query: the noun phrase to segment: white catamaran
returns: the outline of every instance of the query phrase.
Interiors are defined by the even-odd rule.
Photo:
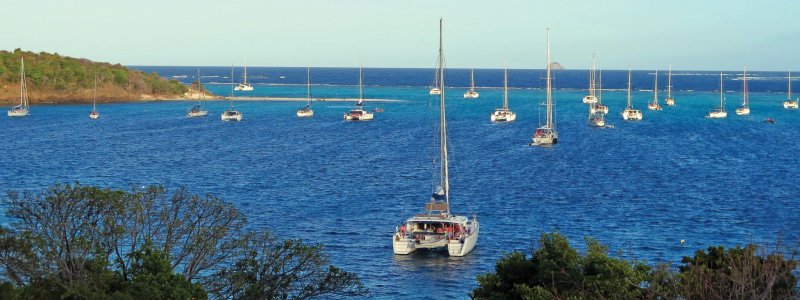
[[[743,80],[742,95],[743,99],[742,101],[742,105],[736,109],[735,113],[738,115],[749,115],[750,113],[749,102],[749,94],[748,89],[747,78],[746,67],[744,67]]]
[[[662,110],[662,108],[658,102],[658,70],[655,71],[654,82],[654,87],[653,91],[654,95],[653,102],[648,103],[648,109],[658,111]]]
[[[247,73],[246,58],[245,60],[243,74],[243,82],[238,84],[234,89],[234,90],[239,91],[252,91],[254,90],[252,86],[252,85],[247,82]]]
[[[473,214],[471,221],[468,217],[452,214],[450,210],[450,196],[446,116],[445,107],[445,95],[441,92],[439,99],[439,115],[440,119],[439,134],[439,179],[438,186],[434,191],[429,202],[425,206],[425,212],[408,218],[405,223],[395,228],[392,245],[394,254],[410,254],[419,249],[447,249],[449,256],[464,256],[470,253],[476,245],[480,228],[477,219]],[[439,85],[440,91],[443,91],[444,67],[442,44],[442,20],[440,19],[439,67],[438,71],[440,80]]]
[[[713,109],[708,113],[707,117],[710,118],[725,118],[727,117],[727,113],[724,108],[724,96],[723,75],[721,71],[720,74],[720,100],[719,107],[717,107]]]
[[[471,68],[471,77],[470,75],[471,82],[470,89],[465,92],[463,97],[469,99],[475,99],[479,97],[479,93],[475,90],[474,73],[474,68]]]
[[[633,107],[631,100],[631,68],[629,64],[628,86],[627,89],[627,105],[625,110],[621,113],[623,120],[636,120],[634,121],[642,120],[644,114],[639,110]]]
[[[94,120],[99,119],[100,115],[96,108],[96,104],[97,84],[97,76],[95,75],[94,85],[93,92],[93,105],[92,110],[89,114],[89,118]]]
[[[671,80],[671,65],[669,65],[668,74],[668,75],[667,96],[665,100],[665,104],[668,106],[674,106],[675,104],[675,100],[671,93],[671,87],[672,89]]]
[[[198,103],[190,108],[187,113],[187,118],[204,117],[208,115],[208,111],[203,108],[201,101],[204,97],[205,93],[201,81],[200,71],[198,67],[197,73],[198,93]]]
[[[792,99],[792,91],[791,86],[792,88],[792,83],[791,70],[788,75],[788,94],[787,99],[783,104],[784,108],[789,109],[798,109],[798,105],[799,99]]]
[[[491,114],[490,118],[491,122],[511,122],[516,120],[516,114],[508,108],[508,82],[507,67],[504,71],[504,90],[503,107],[495,109],[495,111]]]
[[[313,117],[314,113],[313,108],[312,110],[311,103],[312,99],[310,89],[310,67],[307,67],[307,105],[301,109],[297,110],[296,115],[299,117]]]
[[[362,68],[359,62],[359,98],[355,105],[355,107],[348,112],[344,114],[343,118],[347,121],[368,121],[374,119],[374,113],[370,111],[364,109],[363,87],[363,83]]]
[[[537,128],[535,133],[532,136],[531,146],[547,146],[556,144],[558,139],[558,134],[556,130],[555,121],[553,116],[552,85],[550,50],[550,31],[547,27],[547,46],[546,55],[547,59],[546,78],[546,120],[545,124]]]
[[[27,88],[25,76],[24,65],[24,58],[21,58],[20,79],[20,104],[12,107],[6,114],[10,117],[24,117],[29,115],[29,101],[27,93]]]
[[[231,68],[231,89],[229,99],[229,108],[221,113],[221,121],[241,121],[243,116],[242,117],[242,113],[234,109],[233,100],[233,65]]]

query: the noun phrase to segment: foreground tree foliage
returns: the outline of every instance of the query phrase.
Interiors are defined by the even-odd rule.
[[[330,266],[321,246],[308,246],[297,240],[280,241],[266,233],[257,234],[243,231],[247,219],[234,206],[215,197],[192,195],[183,187],[170,196],[163,187],[155,186],[127,191],[76,185],[56,185],[37,195],[10,192],[7,198],[7,215],[14,221],[9,228],[0,228],[0,299],[208,299],[207,289],[213,291],[212,296],[227,299],[272,299],[275,294],[301,299],[324,295],[363,295],[367,293],[357,276]],[[230,282],[245,291],[268,291],[268,293],[237,293],[221,290],[217,283]],[[256,276],[240,278],[234,275],[254,270],[281,284],[265,285],[262,277]]]
[[[477,279],[479,286],[469,294],[473,299],[794,299],[797,295],[797,278],[791,273],[797,271],[798,263],[794,258],[796,249],[787,256],[776,251],[769,254],[757,252],[758,247],[751,245],[726,250],[722,247],[709,247],[708,252],[703,250],[697,251],[694,257],[684,257],[681,266],[677,271],[664,264],[651,267],[639,261],[630,261],[609,257],[605,246],[592,239],[587,239],[587,254],[581,254],[569,244],[565,237],[556,233],[546,233],[541,236],[537,248],[533,250],[530,257],[520,252],[513,252],[506,255],[496,263],[495,272],[479,275]]]

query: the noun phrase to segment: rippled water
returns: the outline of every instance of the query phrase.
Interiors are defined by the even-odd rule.
[[[421,209],[430,192],[432,181],[432,138],[436,112],[424,88],[371,87],[366,90],[368,98],[402,99],[406,102],[378,104],[387,112],[377,114],[373,122],[347,123],[340,119],[351,103],[315,102],[316,117],[302,121],[293,115],[301,102],[237,102],[235,106],[245,114],[243,123],[223,123],[218,119],[227,102],[208,103],[212,116],[202,119],[184,119],[189,102],[100,104],[101,120],[88,120],[89,105],[33,106],[31,117],[19,119],[0,118],[0,131],[5,138],[0,145],[0,183],[4,189],[40,191],[51,183],[71,181],[124,188],[132,185],[163,184],[169,187],[186,186],[196,193],[210,193],[233,202],[246,213],[253,228],[268,228],[280,235],[324,244],[334,264],[359,274],[375,298],[464,298],[476,285],[475,276],[493,270],[494,263],[504,252],[529,249],[541,232],[558,230],[580,246],[584,236],[593,236],[624,256],[656,262],[677,260],[711,244],[733,245],[751,242],[797,241],[800,237],[799,147],[800,112],[782,109],[783,94],[752,93],[752,116],[740,117],[733,114],[739,94],[728,94],[730,117],[718,121],[703,118],[717,100],[716,93],[678,93],[676,106],[657,112],[645,111],[642,123],[623,122],[618,114],[625,104],[623,92],[603,93],[611,112],[607,119],[616,128],[598,129],[586,126],[586,107],[579,102],[583,92],[556,91],[559,144],[550,148],[526,147],[538,122],[538,108],[543,96],[539,90],[512,89],[509,106],[518,112],[518,121],[510,124],[489,124],[489,113],[501,103],[501,89],[484,89],[479,100],[463,100],[461,88],[448,91],[451,150],[453,212],[477,215],[483,227],[475,252],[460,259],[437,253],[419,253],[409,256],[393,256],[390,242],[394,226]],[[358,91],[352,87],[318,87],[314,95],[353,97]],[[304,86],[256,87],[263,93],[303,94]],[[643,109],[651,94],[635,93],[635,104]],[[768,116],[777,119],[773,126],[762,122]],[[210,86],[223,93],[228,86]]]

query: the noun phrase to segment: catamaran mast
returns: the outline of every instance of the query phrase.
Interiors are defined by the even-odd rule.
[[[473,90],[475,89],[474,82],[474,68],[471,68],[471,90],[475,91]]]
[[[595,96],[595,76],[596,60],[595,53],[593,53],[593,57],[592,66],[590,72],[590,78],[589,93],[591,96]]]
[[[657,104],[658,102],[658,70],[655,71],[654,88],[654,103]]]
[[[598,73],[598,80],[597,99],[597,103],[600,104],[602,103],[602,69],[600,69]]]
[[[552,89],[551,80],[551,68],[550,45],[550,31],[548,26],[547,31],[547,47],[546,54],[547,58],[546,81],[546,114],[547,112],[546,121],[547,128],[554,129],[553,123],[552,110],[552,94],[551,87]]]
[[[97,81],[97,77],[95,74],[94,82],[93,99],[93,107],[92,111],[95,111],[96,109],[96,95]]]
[[[447,145],[447,132],[446,119],[445,102],[444,79],[444,68],[442,27],[443,19],[440,18],[439,47],[439,68],[438,72],[440,93],[440,157],[441,161],[440,172],[440,185],[444,192],[445,200],[447,204],[447,214],[450,215],[449,200],[449,175]]]
[[[631,66],[629,63],[628,87],[627,90],[627,108],[630,109],[632,108],[631,103]]]
[[[247,73],[246,60],[246,56],[244,59],[244,77],[243,75],[244,79],[243,77],[244,82],[243,82],[246,86],[247,82]]]
[[[743,106],[749,106],[749,101],[748,88],[747,79],[746,66],[744,67],[743,84]]]
[[[508,109],[508,85],[507,70],[507,66],[504,70],[504,94],[503,109]]]
[[[723,93],[724,93],[723,86],[723,74],[724,73],[720,72],[720,108],[722,108],[724,110],[723,98],[724,100]]]
[[[671,64],[669,65],[668,74],[668,92],[667,99],[671,99],[672,98],[671,95]]]
[[[310,67],[311,66],[307,67],[307,97],[308,105],[311,105],[311,101],[310,86]]]
[[[791,71],[789,71],[788,78],[788,98],[790,101],[792,97],[791,92],[791,86],[792,88],[791,79]]]

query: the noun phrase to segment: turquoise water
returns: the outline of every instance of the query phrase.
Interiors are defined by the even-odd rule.
[[[207,102],[211,117],[189,120],[183,117],[192,102],[100,104],[101,120],[88,120],[90,105],[34,106],[30,117],[20,119],[0,118],[0,133],[7,138],[0,145],[0,181],[4,190],[40,191],[52,183],[71,181],[124,188],[134,185],[163,184],[168,187],[187,186],[193,193],[210,193],[232,202],[245,211],[253,228],[267,228],[282,236],[323,244],[335,265],[359,274],[375,298],[464,298],[476,284],[475,276],[493,270],[494,263],[504,252],[529,249],[542,232],[558,230],[580,246],[585,235],[595,237],[623,256],[655,262],[675,262],[701,248],[716,244],[733,245],[751,242],[773,243],[780,238],[789,243],[800,239],[800,195],[798,185],[800,111],[783,110],[781,93],[751,93],[752,116],[738,117],[733,112],[741,95],[728,92],[728,119],[709,120],[703,117],[719,98],[715,92],[677,92],[677,105],[658,112],[645,111],[642,123],[623,122],[618,114],[624,106],[624,92],[604,92],[604,101],[611,108],[607,120],[616,127],[601,129],[586,126],[587,108],[581,103],[582,91],[556,91],[559,144],[549,148],[526,147],[539,121],[539,103],[544,98],[540,89],[514,89],[509,92],[510,107],[518,113],[518,121],[508,124],[489,124],[489,113],[503,101],[501,89],[482,89],[479,100],[463,100],[463,88],[448,89],[448,126],[451,140],[452,206],[456,214],[476,214],[483,228],[476,249],[463,259],[434,253],[394,256],[390,244],[393,227],[420,210],[430,194],[433,178],[433,130],[437,120],[435,102],[423,87],[369,86],[364,97],[405,100],[401,102],[376,104],[385,109],[373,122],[349,123],[340,120],[352,103],[315,102],[315,118],[303,120],[293,116],[302,102],[235,102],[235,106],[245,114],[243,123],[222,123],[218,115],[227,105],[225,101]],[[256,86],[256,95],[304,96],[304,85]],[[315,86],[313,93],[319,97],[357,97],[354,86]],[[642,110],[652,97],[651,93],[635,92],[634,104]],[[225,92],[230,86],[208,85],[213,91]],[[770,126],[762,121],[772,116],[777,122]]]

